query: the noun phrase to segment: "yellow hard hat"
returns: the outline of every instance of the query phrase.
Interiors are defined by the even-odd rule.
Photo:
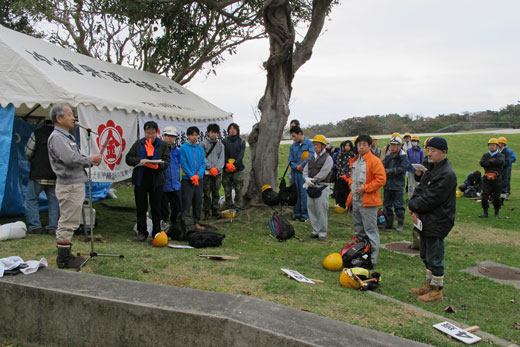
[[[394,132],[391,136],[391,138],[397,137],[401,138],[401,136],[398,132]]]
[[[419,141],[420,139],[421,138],[417,135],[413,135],[412,137],[412,141]]]
[[[306,160],[310,154],[310,151],[307,150],[303,152],[301,156],[300,161],[302,162]]]
[[[490,140],[489,138],[488,144],[497,144],[498,146],[498,140],[495,138],[491,138]]]
[[[358,289],[364,286],[364,282],[361,280],[359,276],[363,276],[368,279],[369,275],[368,270],[361,268],[352,268],[350,269],[344,268],[340,275],[340,284],[344,287],[352,289]]]
[[[498,140],[499,143],[502,143],[507,144],[507,138],[503,137],[499,137]]]
[[[164,231],[159,232],[161,233],[156,234],[152,242],[153,245],[157,247],[163,247],[167,245],[168,243],[168,237]]]
[[[338,205],[335,205],[334,208],[334,212],[338,213],[339,214],[343,213],[345,212],[345,208],[342,207]]]
[[[406,132],[403,137],[408,137],[406,136],[411,137],[411,134],[408,132]]]
[[[355,136],[354,138],[354,142],[356,142],[359,136]]]
[[[376,140],[378,139],[374,136],[371,136],[372,140]]]
[[[336,271],[340,270],[343,266],[343,261],[342,256],[338,253],[331,253],[323,259],[322,264],[323,267],[328,270],[332,271]]]
[[[321,143],[325,145],[327,145],[327,141],[325,137],[326,136],[324,136],[320,134],[316,135],[313,139],[312,142],[316,142]]]
[[[261,190],[262,194],[265,190],[269,189],[273,189],[272,188],[270,185],[266,184],[262,186]]]
[[[462,196],[462,192],[459,190],[457,190],[456,193],[456,197],[461,197]]]
[[[233,219],[236,215],[236,210],[234,209],[226,209],[228,210],[224,210],[220,213],[222,214],[224,218],[229,219]]]
[[[230,158],[229,160],[228,158],[228,163],[230,164],[234,164],[235,160],[234,158]]]
[[[428,142],[430,141],[432,137],[429,137],[425,140],[424,145],[425,150],[427,147]]]

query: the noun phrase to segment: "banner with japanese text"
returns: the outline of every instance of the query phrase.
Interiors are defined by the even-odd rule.
[[[102,153],[102,164],[92,169],[92,180],[99,182],[115,182],[124,180],[130,178],[132,173],[133,167],[127,165],[124,158],[137,139],[137,133],[138,119],[137,114],[129,114],[125,111],[119,110],[115,110],[110,111],[105,108],[98,110],[94,107],[80,104],[77,109],[79,122],[91,129],[97,134],[92,133],[90,141],[91,154]],[[89,141],[87,130],[80,128],[81,150],[83,154],[88,155]]]

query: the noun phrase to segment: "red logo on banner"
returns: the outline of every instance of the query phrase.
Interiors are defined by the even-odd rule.
[[[122,157],[122,155],[126,145],[125,139],[123,137],[123,131],[120,126],[116,126],[112,120],[110,120],[105,124],[99,125],[98,130],[99,135],[97,139],[97,143],[104,161],[113,172],[114,166],[120,164]]]

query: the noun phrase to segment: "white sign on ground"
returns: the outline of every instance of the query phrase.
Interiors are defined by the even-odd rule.
[[[298,271],[281,268],[281,270],[287,274],[290,277],[298,281],[298,282],[314,284],[315,283],[311,280],[307,278],[298,272]]]
[[[433,327],[467,344],[472,344],[477,342],[481,340],[481,338],[456,326],[449,322],[446,321],[433,325]]]

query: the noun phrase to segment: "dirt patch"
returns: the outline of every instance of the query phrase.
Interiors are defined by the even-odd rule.
[[[402,253],[414,255],[418,255],[420,250],[416,250],[409,247],[411,247],[411,243],[407,241],[401,241],[399,242],[395,242],[386,244],[385,247],[387,249],[398,253]]]
[[[504,280],[509,280],[520,281],[520,270],[517,270],[509,268],[496,266],[490,266],[486,267],[482,266],[478,268],[478,272],[488,277]]]

